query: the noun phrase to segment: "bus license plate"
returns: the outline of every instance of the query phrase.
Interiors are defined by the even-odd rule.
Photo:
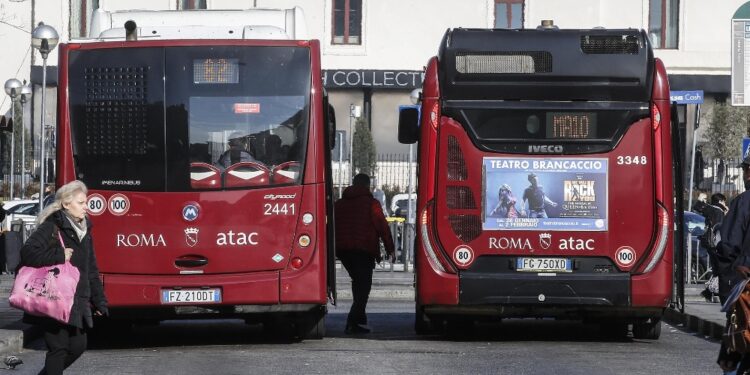
[[[571,260],[563,258],[517,258],[517,264],[516,271],[533,272],[572,272]]]
[[[180,304],[184,303],[191,304],[214,303],[221,303],[221,293],[220,289],[217,288],[213,289],[198,289],[176,290],[162,290],[162,304]]]

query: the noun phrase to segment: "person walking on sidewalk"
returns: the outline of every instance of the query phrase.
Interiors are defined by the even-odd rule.
[[[76,180],[65,185],[58,189],[54,201],[41,212],[37,220],[38,226],[21,249],[21,266],[41,267],[64,263],[68,261],[80,271],[80,278],[76,288],[75,297],[71,310],[69,322],[65,324],[48,317],[41,317],[24,314],[24,322],[41,326],[44,331],[44,338],[48,349],[45,360],[45,365],[39,374],[60,374],[82,355],[87,345],[87,330],[93,327],[93,315],[108,315],[107,301],[99,275],[91,234],[91,224],[86,215],[87,188],[82,182]],[[65,246],[64,250],[58,243],[58,233]]]
[[[745,191],[732,200],[729,209],[722,222],[720,233],[721,240],[717,246],[715,257],[716,266],[719,277],[719,295],[722,305],[726,300],[733,286],[742,279],[750,277],[750,235],[747,231],[750,226],[750,156],[746,156],[738,167],[741,168]],[[738,375],[750,372],[750,356],[729,351],[724,343],[722,343],[717,362],[723,371],[733,371],[736,367]]]
[[[391,234],[380,203],[373,196],[370,189],[370,177],[365,174],[359,174],[354,177],[352,186],[347,187],[343,193],[343,197],[335,203],[336,254],[352,279],[352,286],[353,302],[347,318],[345,333],[350,334],[370,333],[370,329],[366,327],[367,323],[366,308],[372,283],[373,267],[382,260],[379,241],[383,242],[387,254],[395,261],[395,249]]]

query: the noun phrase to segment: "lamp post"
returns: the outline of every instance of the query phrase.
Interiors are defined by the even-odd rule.
[[[26,195],[25,189],[26,185],[26,179],[25,181],[26,171],[25,156],[26,152],[25,139],[25,105],[29,98],[30,99],[32,94],[32,90],[30,86],[26,84],[26,81],[24,80],[21,90],[20,103],[21,101],[21,150],[22,148],[21,157],[21,196],[23,199]]]
[[[46,175],[45,177],[45,134],[46,130],[45,121],[46,81],[46,66],[48,55],[56,46],[59,40],[59,36],[56,30],[50,26],[40,22],[36,28],[32,32],[32,47],[40,51],[43,61],[42,94],[41,103],[41,121],[40,134],[41,138],[40,143],[40,180],[39,203],[39,212],[43,211],[44,192]]]
[[[350,181],[354,176],[355,168],[353,162],[353,138],[354,134],[353,123],[353,119],[361,117],[361,106],[356,106],[352,103],[350,105],[349,128],[349,152],[350,174]]]
[[[18,79],[12,78],[6,81],[4,87],[6,94],[10,96],[11,100],[11,119],[12,125],[11,129],[10,172],[10,200],[13,200],[14,196],[14,179],[15,161],[14,157],[15,151],[14,147],[15,143],[15,107],[16,99],[20,93],[22,84]]]

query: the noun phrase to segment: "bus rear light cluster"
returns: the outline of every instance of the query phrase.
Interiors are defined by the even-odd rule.
[[[454,233],[462,242],[467,243],[477,238],[481,234],[482,228],[480,217],[477,215],[450,215],[448,218]]]
[[[433,103],[431,108],[429,112],[429,119],[430,123],[433,128],[433,129],[437,129],[440,117],[439,106],[438,102],[437,101]]]
[[[659,127],[661,123],[661,114],[659,108],[656,104],[652,104],[652,122],[653,130],[656,131]]]
[[[447,199],[447,205],[449,209],[477,209],[473,193],[469,187],[463,186],[448,186],[446,191]]]
[[[421,241],[427,255],[433,268],[438,271],[445,273],[447,271],[438,258],[436,251],[429,236],[428,225],[428,207],[425,207],[422,212],[420,218],[420,233],[422,241]]]
[[[447,176],[449,181],[464,181],[467,179],[468,175],[466,164],[463,153],[457,138],[453,136],[449,136],[448,139],[447,168]]]
[[[298,257],[294,257],[291,261],[291,265],[294,269],[298,269],[302,268],[303,264],[303,260],[302,259]]]
[[[658,234],[655,247],[650,259],[642,273],[645,273],[652,271],[661,259],[667,246],[667,242],[670,229],[668,211],[662,206],[658,204]]]
[[[304,248],[309,246],[311,242],[311,238],[307,235],[301,235],[298,240],[299,245]]]

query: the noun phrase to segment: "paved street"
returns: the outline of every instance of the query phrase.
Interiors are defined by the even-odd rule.
[[[369,309],[373,334],[356,337],[344,335],[343,328],[349,304],[344,301],[329,312],[327,337],[320,341],[281,342],[263,337],[259,326],[249,326],[237,321],[210,321],[166,322],[159,326],[138,327],[127,337],[99,338],[90,343],[90,348],[68,373],[75,374],[297,374],[302,373],[355,374],[401,374],[406,373],[437,374],[710,374],[718,371],[714,362],[719,343],[665,324],[659,341],[632,340],[612,341],[600,336],[596,326],[587,326],[580,323],[542,320],[508,320],[498,324],[481,325],[475,334],[459,340],[449,340],[441,336],[416,336],[412,329],[413,302],[402,301],[375,301]],[[42,365],[44,357],[43,341],[37,340],[20,354],[25,363],[14,374],[35,374]]]

